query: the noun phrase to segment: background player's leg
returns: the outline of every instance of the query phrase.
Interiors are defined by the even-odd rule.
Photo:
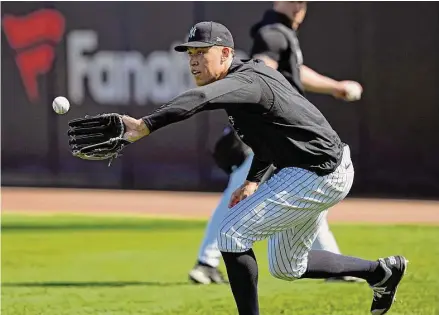
[[[328,224],[327,217],[325,214],[325,218],[322,221],[320,229],[314,242],[311,249],[314,250],[323,250],[331,252],[337,254],[341,254],[338,245],[334,236],[330,229]],[[339,275],[341,276],[326,278],[326,281],[331,282],[343,281],[346,282],[362,282],[363,280],[359,278],[349,276]]]
[[[230,176],[227,188],[225,190],[217,207],[214,211],[207,225],[204,237],[198,255],[198,261],[194,268],[189,273],[190,279],[196,283],[207,284],[214,282],[218,283],[223,282],[222,276],[217,268],[220,262],[221,254],[218,248],[217,236],[218,234],[218,227],[224,216],[226,211],[229,211],[228,205],[234,191],[244,183],[251,165],[253,158],[253,154],[250,154],[241,166],[234,171]]]
[[[311,249],[314,250],[323,250],[331,252],[337,254],[342,254],[339,248],[336,240],[329,226],[326,215],[322,221],[320,229],[314,242]],[[327,282],[337,282],[341,281],[346,282],[362,282],[363,280],[359,278],[346,276],[340,276],[338,277],[331,277],[326,279]]]
[[[322,220],[320,229],[316,237],[312,246],[312,249],[317,250],[325,250],[338,254],[342,253],[340,251],[337,243],[334,236],[329,227],[326,215],[325,214],[325,218]]]

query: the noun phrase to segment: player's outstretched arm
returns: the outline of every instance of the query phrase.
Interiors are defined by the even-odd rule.
[[[260,83],[255,81],[249,76],[236,75],[232,78],[224,78],[204,86],[186,91],[148,115],[139,119],[114,113],[76,119],[69,121],[69,128],[68,132],[69,142],[73,155],[82,159],[97,160],[113,159],[119,156],[121,151],[127,144],[135,142],[157,130],[163,127],[189,118],[199,112],[207,110],[221,109],[253,103],[258,103],[262,96]]]
[[[353,101],[357,100],[361,98],[361,94],[363,90],[362,86],[358,82],[352,81],[338,81],[328,77],[320,74],[308,67],[302,64],[300,72],[301,81],[306,91],[311,92],[331,95],[338,99],[342,99],[346,101]]]
[[[163,127],[189,118],[199,112],[208,110],[223,109],[234,106],[240,106],[240,104],[257,103],[261,97],[261,88],[258,82],[253,82],[251,78],[236,76],[219,80],[204,86],[192,89],[181,94],[169,102],[148,115],[138,119],[127,116],[123,116],[123,120],[126,130],[124,137],[128,141],[133,142],[138,140]]]

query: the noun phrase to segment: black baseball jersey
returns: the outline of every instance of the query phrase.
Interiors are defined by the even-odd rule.
[[[278,71],[304,96],[304,89],[300,77],[300,68],[303,63],[303,58],[296,32],[291,26],[292,22],[286,15],[277,12],[273,10],[267,10],[261,21],[255,24],[251,29],[250,33],[253,39],[253,44],[251,50],[251,56],[253,57],[258,54],[262,54],[267,56],[274,60],[278,63]]]
[[[278,63],[278,69],[291,84],[304,96],[304,90],[300,78],[300,67],[303,63],[303,59],[296,33],[291,27],[291,21],[287,16],[271,10],[269,10],[264,13],[263,19],[252,27],[250,32],[253,39],[253,43],[250,54],[254,59],[257,54],[266,55]],[[231,159],[228,163],[224,163],[234,155],[227,154],[225,149],[220,152],[216,152],[216,159],[218,166],[224,169],[223,164],[230,165],[234,163]],[[238,153],[237,147],[233,147],[233,151]],[[221,160],[222,164],[217,162]]]
[[[207,110],[223,109],[227,112],[230,122],[241,138],[253,151],[255,155],[247,179],[251,181],[259,181],[271,164],[280,169],[286,167],[298,167],[312,171],[320,175],[325,175],[333,172],[341,161],[343,143],[320,111],[297,91],[284,77],[281,73],[267,66],[261,60],[253,60],[241,61],[235,59],[225,77],[208,85],[192,89],[181,94],[149,115],[142,118],[151,132],[170,124],[187,119],[199,112]]]

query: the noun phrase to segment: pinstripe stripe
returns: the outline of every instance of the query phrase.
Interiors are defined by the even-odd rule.
[[[346,197],[353,183],[354,177],[354,169],[351,162],[349,148],[345,147],[342,160],[336,171],[329,175],[320,177],[309,171],[297,168],[284,168],[274,175],[266,182],[262,184],[255,194],[240,202],[227,213],[220,226],[218,238],[218,244],[221,251],[240,252],[246,251],[252,247],[253,242],[268,238],[269,271],[275,276],[282,279],[291,280],[301,276],[306,267],[308,252],[319,231],[320,226],[327,214],[328,209]]]

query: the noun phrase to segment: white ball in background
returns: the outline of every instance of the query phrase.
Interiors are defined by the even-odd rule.
[[[360,99],[361,99],[362,91],[361,87],[358,83],[354,82],[348,82],[346,86],[347,93],[346,97],[348,101],[356,101]]]
[[[57,114],[64,114],[68,112],[70,107],[70,105],[69,101],[64,97],[60,96],[55,98],[52,104],[52,106],[54,110]]]

